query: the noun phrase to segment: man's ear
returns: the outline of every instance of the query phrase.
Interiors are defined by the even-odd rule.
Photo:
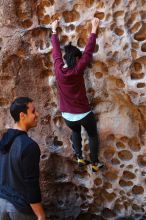
[[[23,112],[20,112],[20,120],[24,120],[26,116],[27,115]]]

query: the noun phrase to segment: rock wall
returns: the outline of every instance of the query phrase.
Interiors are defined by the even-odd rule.
[[[146,65],[146,0],[73,0],[28,0],[0,0],[0,63],[1,67],[0,80],[0,133],[13,124],[9,114],[9,105],[16,96],[29,96],[34,99],[37,108],[40,114],[40,119],[38,127],[29,133],[39,144],[42,152],[41,161],[41,183],[43,202],[46,209],[47,218],[52,220],[113,219],[146,219],[146,192],[145,188],[146,180]],[[67,42],[71,41],[83,50],[91,29],[90,21],[94,16],[100,18],[100,25],[93,62],[86,72],[85,77],[88,97],[96,117],[101,141],[100,150],[100,158],[107,165],[105,169],[96,174],[92,173],[90,166],[80,170],[73,159],[73,154],[69,140],[70,132],[61,117],[57,103],[57,92],[52,61],[50,37],[51,33],[50,22],[57,18],[61,18],[60,22],[61,26],[58,30],[62,48]],[[89,151],[87,134],[82,129],[84,154],[89,158]]]

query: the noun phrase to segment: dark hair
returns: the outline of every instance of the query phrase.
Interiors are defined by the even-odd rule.
[[[10,113],[15,122],[19,122],[20,118],[20,113],[22,112],[27,113],[28,106],[28,102],[29,103],[33,101],[31,98],[27,97],[18,97],[20,98],[16,98],[12,103],[10,107]]]
[[[78,57],[81,58],[82,54],[82,52],[76,47],[71,45],[71,41],[69,44],[64,47],[65,53],[64,58],[69,68],[71,68],[75,65],[76,61],[77,56]]]

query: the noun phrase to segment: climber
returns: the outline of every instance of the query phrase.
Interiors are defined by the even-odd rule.
[[[41,195],[39,183],[39,170],[40,150],[38,144],[34,141],[28,136],[27,131],[37,125],[38,115],[37,111],[35,109],[32,99],[25,97],[20,97],[15,99],[11,105],[10,110],[11,115],[15,122],[14,127],[7,130],[3,136],[0,142],[0,220],[45,220],[45,214],[41,202]]]
[[[53,56],[54,66],[56,79],[60,102],[60,110],[66,124],[72,131],[71,139],[73,146],[77,159],[79,166],[87,165],[87,161],[83,158],[82,151],[81,125],[85,128],[89,137],[89,143],[91,159],[92,167],[92,172],[96,172],[104,165],[98,160],[99,137],[97,129],[96,120],[94,114],[91,110],[86,94],[84,79],[84,71],[91,61],[93,52],[94,52],[96,41],[96,34],[99,24],[99,18],[93,18],[92,23],[92,28],[90,36],[87,44],[83,53],[76,47],[70,43],[64,47],[65,54],[64,56],[65,64],[62,57],[59,41],[57,34],[57,28],[59,25],[59,21],[55,20],[52,24],[52,33],[51,40],[53,48],[52,54]],[[66,67],[64,66],[66,63]]]

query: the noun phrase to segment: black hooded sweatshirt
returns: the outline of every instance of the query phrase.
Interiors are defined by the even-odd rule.
[[[41,202],[41,197],[39,183],[39,172],[40,150],[38,144],[29,137],[26,132],[20,130],[14,129],[9,129],[3,136],[0,142],[0,198],[6,199],[14,205],[16,209],[25,214],[33,214],[30,204]]]

